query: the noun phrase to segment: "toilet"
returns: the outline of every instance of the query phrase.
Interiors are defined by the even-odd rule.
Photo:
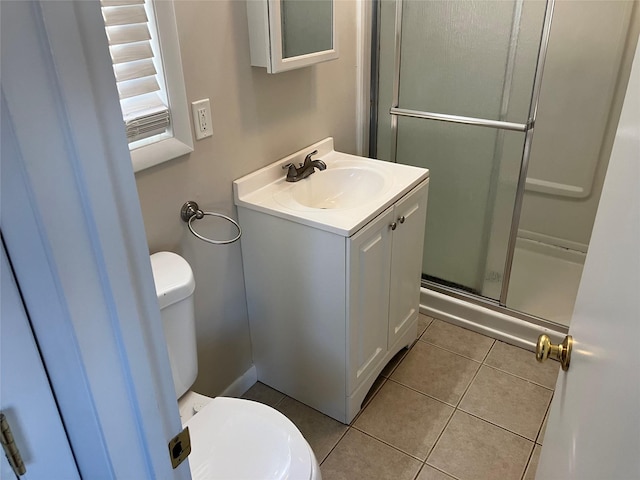
[[[151,255],[151,263],[169,355],[178,404],[183,425],[189,428],[191,440],[191,453],[189,457],[192,478],[212,480],[251,479],[266,479],[321,480],[319,465],[311,448],[295,425],[286,417],[271,407],[249,400],[224,397],[211,398],[189,390],[195,381],[197,374],[197,360],[193,298],[195,284],[192,271],[188,263],[179,255],[169,252],[161,252]]]

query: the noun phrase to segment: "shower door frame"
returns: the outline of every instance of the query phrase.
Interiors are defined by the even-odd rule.
[[[547,0],[536,66],[527,123],[519,123],[399,108],[403,0],[396,0],[394,43],[394,72],[392,105],[389,111],[391,118],[391,161],[396,162],[398,127],[398,116],[478,126],[497,129],[501,132],[505,130],[524,132],[525,137],[515,197],[502,281],[500,296],[497,300],[440,284],[430,280],[422,279],[421,283],[423,287],[506,314],[519,319],[564,333],[568,332],[568,328],[555,322],[509,308],[506,304],[525,188],[529,161],[540,94],[544,67],[548,47],[555,0]],[[372,56],[370,136],[369,147],[374,155],[377,151],[377,141],[379,89],[380,21],[381,9],[379,0],[373,2]],[[507,65],[501,114],[505,113],[505,100],[510,87],[512,70]],[[520,16],[523,0],[516,0],[516,15]],[[508,64],[513,61],[514,48],[511,44]],[[512,30],[512,39],[515,28],[515,21]]]

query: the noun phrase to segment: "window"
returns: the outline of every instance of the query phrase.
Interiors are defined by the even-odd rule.
[[[151,0],[101,0],[103,16],[129,144],[134,170],[138,171],[193,151],[193,147],[190,128],[173,3],[169,1],[155,2]]]

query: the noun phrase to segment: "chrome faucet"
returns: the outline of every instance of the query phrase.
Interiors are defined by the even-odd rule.
[[[312,160],[311,157],[319,152],[316,149],[305,157],[304,163],[299,164],[297,168],[294,163],[289,163],[282,166],[282,169],[287,169],[286,182],[296,182],[309,176],[314,173],[316,168],[320,170],[325,170],[327,167],[325,163],[321,160]]]

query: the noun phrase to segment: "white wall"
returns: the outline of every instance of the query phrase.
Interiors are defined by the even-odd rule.
[[[199,375],[194,389],[204,394],[216,395],[247,370],[252,363],[241,254],[239,242],[228,246],[213,246],[194,238],[179,218],[179,209],[186,200],[196,200],[204,210],[211,210],[235,216],[232,194],[233,180],[328,136],[334,136],[337,151],[356,152],[356,1],[336,1],[336,9],[340,51],[340,59],[304,69],[269,75],[264,68],[250,67],[249,42],[245,2],[237,0],[203,1],[176,0],[175,4],[188,102],[210,97],[212,112],[213,137],[195,142],[195,151],[191,154],[138,173],[136,177],[150,251],[171,250],[183,255],[193,267],[197,286],[195,295],[198,338]],[[209,217],[195,226],[205,234],[223,239],[233,231]]]

